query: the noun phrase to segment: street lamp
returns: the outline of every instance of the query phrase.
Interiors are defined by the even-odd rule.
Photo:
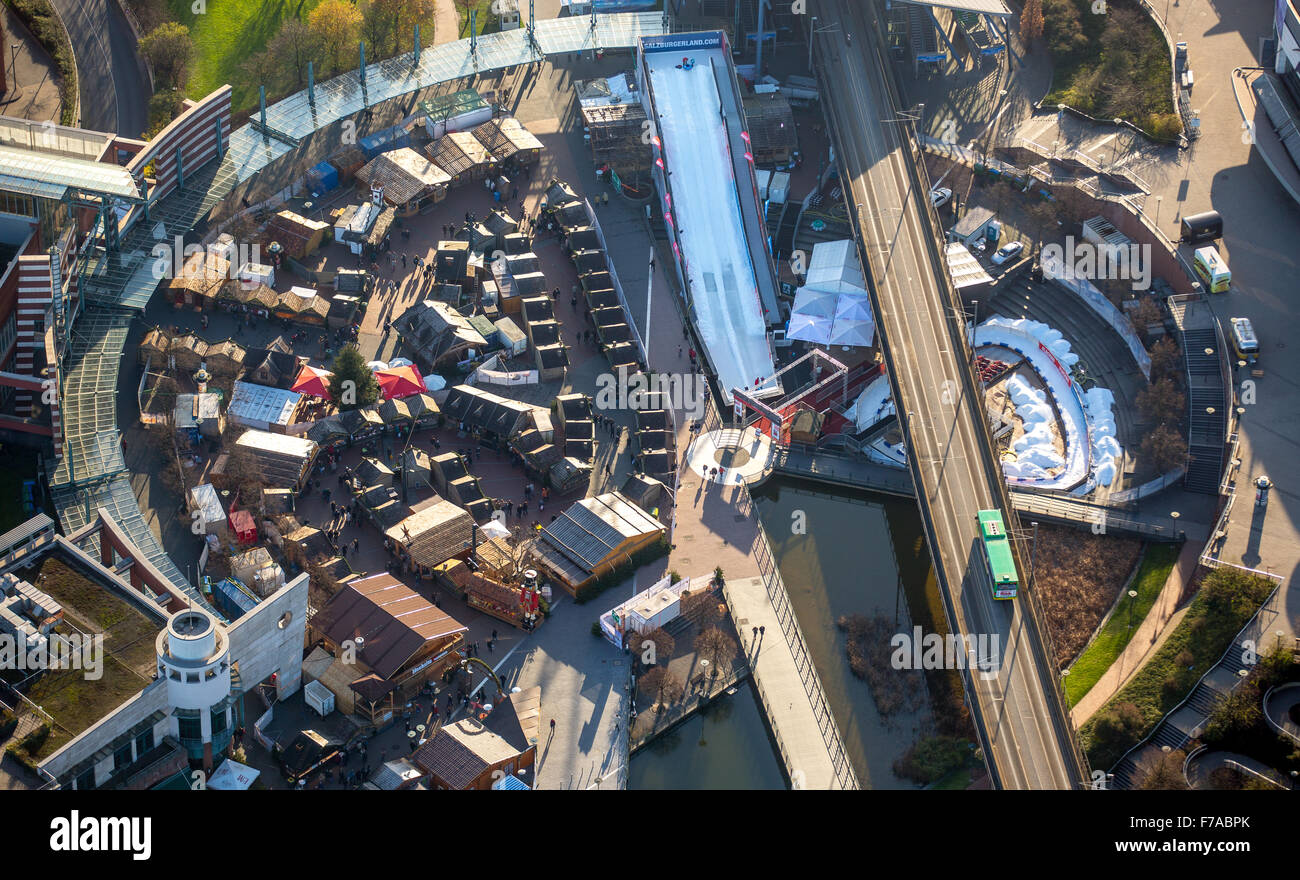
[[[1112,159],[1112,172],[1117,164],[1117,156],[1120,132],[1115,133],[1115,139],[1113,144]],[[1123,126],[1123,120],[1119,118],[1114,118],[1113,121],[1116,126]]]
[[[1130,599],[1130,608],[1128,629],[1131,631],[1133,626],[1133,615],[1136,602],[1135,601],[1138,595],[1137,590],[1129,590],[1128,595]]]
[[[10,67],[13,81],[12,85],[12,89],[15,94],[19,91],[19,87],[16,64],[16,54],[21,44],[15,41],[11,46],[11,63]]]

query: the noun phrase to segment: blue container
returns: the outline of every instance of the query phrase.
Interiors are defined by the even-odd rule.
[[[410,138],[409,132],[399,125],[375,133],[362,138],[358,141],[358,145],[367,158],[373,158],[381,153],[404,147],[409,146]]]
[[[313,189],[322,193],[330,191],[339,186],[339,174],[337,169],[328,162],[321,162],[309,171],[309,178],[314,181]]]
[[[229,620],[234,621],[244,614],[253,610],[258,603],[235,578],[227,578],[213,585],[212,592],[213,598],[217,607]]]

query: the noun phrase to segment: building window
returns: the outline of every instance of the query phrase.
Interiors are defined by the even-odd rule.
[[[197,717],[182,716],[178,718],[179,736],[182,741],[200,741],[202,738],[201,723],[201,719]]]
[[[132,744],[129,740],[128,742],[114,750],[114,771],[121,771],[128,767],[133,761]]]
[[[213,709],[211,714],[212,720],[212,730],[214,737],[224,733],[227,728],[227,722],[226,711],[223,707],[222,709]]]
[[[155,743],[154,730],[151,728],[146,730],[135,738],[135,744],[137,755],[143,755],[151,750],[155,747]]]
[[[93,790],[95,787],[95,776],[94,767],[92,766],[78,774],[75,781],[75,789],[81,791]]]

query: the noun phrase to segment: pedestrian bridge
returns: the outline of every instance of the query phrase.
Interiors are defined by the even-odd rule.
[[[914,486],[908,470],[873,462],[858,452],[836,450],[804,444],[793,443],[774,448],[769,456],[767,467],[750,482],[757,484],[776,474],[793,476],[829,485],[848,487],[906,498],[915,498]],[[1104,505],[1057,494],[1044,494],[1026,491],[1011,491],[1011,501],[1017,512],[1047,521],[1073,525],[1087,525],[1097,533],[1129,534],[1156,541],[1204,540],[1204,526],[1194,523],[1180,523],[1170,517],[1139,514],[1125,507]]]

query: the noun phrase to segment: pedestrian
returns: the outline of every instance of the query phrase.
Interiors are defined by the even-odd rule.
[[[407,254],[403,252],[401,255],[401,260],[403,269],[407,269]]]
[[[498,631],[494,628],[492,631],[491,636],[492,640],[496,640],[498,637]]]
[[[556,722],[553,717],[550,721],[550,729],[553,734],[556,727]]]
[[[352,542],[352,547],[355,554],[359,549],[359,539],[354,538]]]

